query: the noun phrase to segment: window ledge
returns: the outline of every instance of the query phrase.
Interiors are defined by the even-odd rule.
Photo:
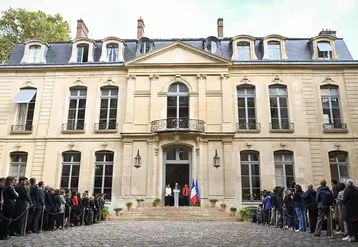
[[[293,133],[294,131],[294,129],[270,129],[270,132],[273,133]]]
[[[117,133],[118,131],[118,129],[114,129],[100,130],[98,130],[98,129],[93,132],[98,133]]]
[[[9,134],[32,134],[32,131],[20,131],[22,130],[18,131],[14,130],[9,132],[11,133]]]
[[[263,203],[260,201],[242,201],[242,203],[240,204],[245,205],[256,205],[254,206],[258,205],[257,206]]]
[[[323,129],[323,132],[326,133],[348,133],[348,130],[346,129]]]
[[[260,130],[258,129],[237,129],[236,132],[239,133],[260,133]]]
[[[85,130],[62,130],[62,133],[65,134],[72,134],[85,133]]]

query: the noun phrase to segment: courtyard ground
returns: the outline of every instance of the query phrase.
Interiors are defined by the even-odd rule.
[[[295,233],[289,230],[278,229],[271,227],[258,226],[250,223],[232,222],[187,222],[163,221],[126,222],[114,221],[104,223],[104,222],[90,226],[76,227],[65,230],[28,235],[21,237],[13,237],[9,240],[5,241],[0,241],[0,246],[8,247],[25,247],[29,246],[40,247],[52,247],[59,246],[66,247],[89,246],[93,247],[122,246],[200,246],[231,246],[254,247],[301,247],[305,246],[324,247],[340,247],[355,246],[354,243],[344,242],[339,239],[329,239],[325,236],[315,237],[307,233]]]

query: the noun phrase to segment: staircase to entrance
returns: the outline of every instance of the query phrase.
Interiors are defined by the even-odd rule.
[[[120,216],[114,216],[109,220],[118,221],[219,221],[232,222],[236,221],[236,217],[231,216],[229,213],[221,211],[217,208],[193,207],[138,207],[140,208],[135,208],[128,211],[127,209],[123,209]]]

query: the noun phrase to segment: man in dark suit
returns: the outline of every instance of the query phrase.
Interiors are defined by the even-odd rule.
[[[45,202],[41,199],[40,194],[40,189],[36,183],[36,179],[31,177],[30,182],[31,183],[30,190],[30,195],[33,205],[33,207],[31,207],[29,216],[28,221],[27,229],[28,233],[31,233],[31,231],[38,233],[39,233],[39,223],[38,223],[41,216],[41,212],[43,208]]]
[[[24,229],[24,225],[26,216],[25,209],[26,211],[27,206],[32,206],[32,201],[27,190],[26,186],[29,180],[25,177],[21,177],[18,183],[15,187],[15,191],[18,193],[18,197],[15,204],[15,211],[13,217],[13,219],[18,219],[16,218],[21,217],[17,220],[12,222],[10,226],[10,234],[13,236],[17,236],[22,234]]]

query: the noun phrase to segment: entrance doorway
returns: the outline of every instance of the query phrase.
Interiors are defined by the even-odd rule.
[[[164,187],[163,202],[165,202],[165,188],[170,183],[172,190],[177,182],[181,190],[187,184],[190,192],[191,167],[191,149],[181,146],[173,146],[165,149],[164,152],[164,169],[163,176],[164,174],[163,181]],[[179,205],[184,205],[189,202],[189,198],[185,198],[180,194]],[[172,197],[170,201],[170,205],[174,205],[173,200],[175,199]]]

